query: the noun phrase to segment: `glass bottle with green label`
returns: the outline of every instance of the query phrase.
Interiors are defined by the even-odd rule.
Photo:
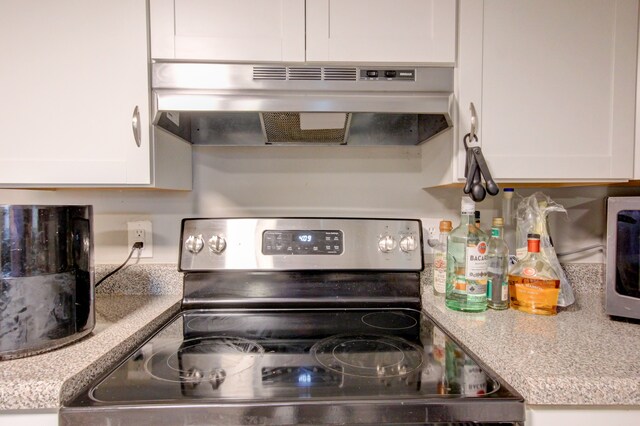
[[[487,292],[487,304],[489,308],[500,310],[509,308],[508,284],[509,249],[503,238],[503,218],[499,217],[495,217],[492,222],[491,237],[488,244],[488,269]]]
[[[503,232],[502,237],[509,250],[509,266],[515,265],[517,261],[516,248],[517,248],[516,241],[516,219],[513,205],[514,203],[514,196],[515,192],[513,188],[503,188],[502,210],[501,215],[503,219]]]
[[[486,294],[488,263],[487,253],[488,249],[488,235],[475,225],[474,213],[475,209],[475,202],[465,195],[461,203],[461,224],[451,232],[448,238],[447,259],[446,307],[454,310],[469,312],[480,312],[487,309],[487,299]]]

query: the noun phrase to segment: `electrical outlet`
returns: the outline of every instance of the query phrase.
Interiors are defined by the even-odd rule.
[[[152,225],[151,221],[132,221],[127,223],[128,240],[127,255],[131,250],[135,242],[143,242],[143,247],[140,251],[140,258],[149,258],[153,257],[152,230]],[[136,252],[133,256],[137,256]]]
[[[423,233],[424,251],[425,255],[433,255],[433,248],[429,244],[429,240],[433,241],[437,241],[439,237],[439,225],[442,218],[420,218],[422,223]]]

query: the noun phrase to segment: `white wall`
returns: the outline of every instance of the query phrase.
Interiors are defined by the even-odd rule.
[[[346,216],[379,217],[444,217],[457,222],[461,189],[421,189],[421,149],[416,147],[194,147],[194,190],[189,192],[146,190],[0,190],[0,204],[90,204],[94,205],[95,263],[121,263],[128,253],[126,238],[126,221],[131,220],[150,219],[153,223],[154,258],[141,260],[150,263],[176,263],[180,221],[183,217],[248,216]],[[640,193],[632,189],[580,188],[549,189],[543,190],[569,209],[569,218],[552,217],[550,227],[559,252],[600,242],[604,231],[604,197],[610,193]],[[500,201],[499,197],[479,203],[484,226],[489,227],[491,217],[498,212]],[[602,262],[602,254],[596,253],[586,256],[573,256],[565,260]],[[522,189],[521,193],[528,194],[534,191]]]

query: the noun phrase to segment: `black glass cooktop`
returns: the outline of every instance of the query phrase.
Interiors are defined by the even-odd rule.
[[[354,310],[273,311],[246,311],[238,313],[217,311],[187,311],[180,314],[93,388],[88,393],[89,404],[132,404],[168,401],[179,404],[197,401],[219,401],[223,402],[293,400],[395,399],[441,397],[490,397],[503,395],[499,383],[482,370],[469,355],[420,312],[408,309],[386,310]]]

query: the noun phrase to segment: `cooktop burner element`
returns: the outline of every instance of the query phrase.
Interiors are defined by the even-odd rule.
[[[362,322],[371,327],[383,330],[395,330],[408,329],[416,326],[417,323],[416,319],[402,313],[392,312],[375,312],[364,315],[362,318]]]
[[[114,368],[60,409],[60,425],[243,425],[394,424],[511,423],[524,421],[523,399],[488,372],[432,322],[428,315],[420,310],[420,272],[423,268],[421,223],[415,220],[310,218],[247,218],[239,219],[187,219],[183,220],[178,270],[184,273],[184,292],[181,312]]]
[[[191,319],[186,326],[189,331],[198,332],[209,333],[232,330],[242,325],[238,323],[236,318],[229,316],[227,317],[218,317],[213,322],[210,318],[204,317],[196,317]]]
[[[264,348],[255,342],[243,338],[220,336],[212,336],[205,338],[197,338],[185,340],[181,343],[178,349],[174,350],[175,344],[166,345],[151,355],[144,364],[146,370],[153,379],[195,385],[208,381],[217,388],[226,377],[239,373],[253,366],[264,354]],[[194,362],[188,362],[192,357]]]
[[[422,349],[402,339],[391,336],[363,335],[341,335],[322,340],[312,347],[311,352],[319,363],[331,370],[353,376],[373,378],[384,378],[408,375],[422,366],[423,362]]]

